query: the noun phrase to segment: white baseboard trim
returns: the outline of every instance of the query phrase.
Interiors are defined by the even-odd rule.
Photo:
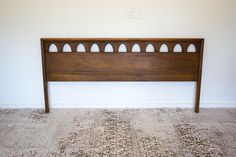
[[[55,102],[51,104],[50,108],[174,108],[178,107],[183,108],[192,108],[195,106],[191,103],[185,102],[161,102],[153,103],[155,102],[139,103],[89,103],[83,102],[85,103],[71,102]],[[0,102],[0,108],[44,108],[44,103],[36,102]],[[201,103],[200,107],[203,108],[236,108],[236,102],[209,102],[205,103]]]

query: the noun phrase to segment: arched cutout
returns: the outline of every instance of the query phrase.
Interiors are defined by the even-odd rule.
[[[50,44],[49,48],[49,52],[58,52],[58,48],[57,47],[55,44]]]
[[[153,44],[148,44],[145,51],[148,52],[155,52],[155,50]]]
[[[105,50],[103,51],[108,52],[114,52],[113,46],[111,44],[107,44],[105,47]]]
[[[121,44],[119,47],[118,52],[127,52],[127,48],[126,48],[125,44]]]
[[[85,52],[85,48],[83,44],[79,44],[77,47],[77,52]]]
[[[166,44],[162,44],[160,48],[160,52],[168,52],[168,48]]]
[[[69,44],[65,44],[63,47],[63,52],[72,52],[72,50]]]
[[[91,47],[91,52],[99,52],[100,51],[98,45],[97,44],[93,44]]]
[[[132,48],[132,52],[141,52],[140,46],[138,44],[134,44]]]
[[[194,44],[190,44],[188,47],[187,52],[195,53],[196,52],[196,48]]]
[[[178,52],[176,53],[181,52],[182,52],[182,46],[180,44],[176,44],[174,48],[173,52]]]

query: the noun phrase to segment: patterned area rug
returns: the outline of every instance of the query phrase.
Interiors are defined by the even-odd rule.
[[[59,157],[63,156],[80,157],[171,157],[169,156],[177,157],[181,156],[188,157],[199,157],[204,156],[209,157],[214,156],[236,156],[236,109],[202,109],[199,114],[194,113],[192,109],[182,109],[179,108],[175,109],[81,109],[53,109],[50,114],[45,114],[43,110],[24,109],[14,110],[4,109],[0,110],[0,157],[22,156],[27,157],[40,156]]]

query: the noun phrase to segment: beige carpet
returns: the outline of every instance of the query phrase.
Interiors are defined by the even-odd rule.
[[[202,109],[200,114],[195,114],[192,109],[176,109],[111,109],[107,110],[99,109],[53,109],[50,114],[46,114],[41,110],[26,109],[16,110],[0,110],[0,157],[13,156],[22,156],[27,157],[40,156],[44,157],[49,156],[61,156],[96,157],[100,156],[109,157],[121,157],[125,156],[130,157],[155,157],[184,156],[188,157],[195,156],[236,156],[236,109]]]

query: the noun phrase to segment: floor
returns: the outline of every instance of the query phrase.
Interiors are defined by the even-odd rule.
[[[175,109],[53,109],[50,114],[45,114],[43,110],[23,109],[16,110],[4,109],[0,110],[0,157],[15,156],[22,156],[26,157],[41,156],[59,156],[98,157],[102,156],[107,157],[121,157],[125,156],[130,157],[157,157],[182,156],[186,157],[199,156],[232,156],[236,156],[236,109],[202,109],[199,114],[194,113],[192,109],[182,109],[179,108]]]

